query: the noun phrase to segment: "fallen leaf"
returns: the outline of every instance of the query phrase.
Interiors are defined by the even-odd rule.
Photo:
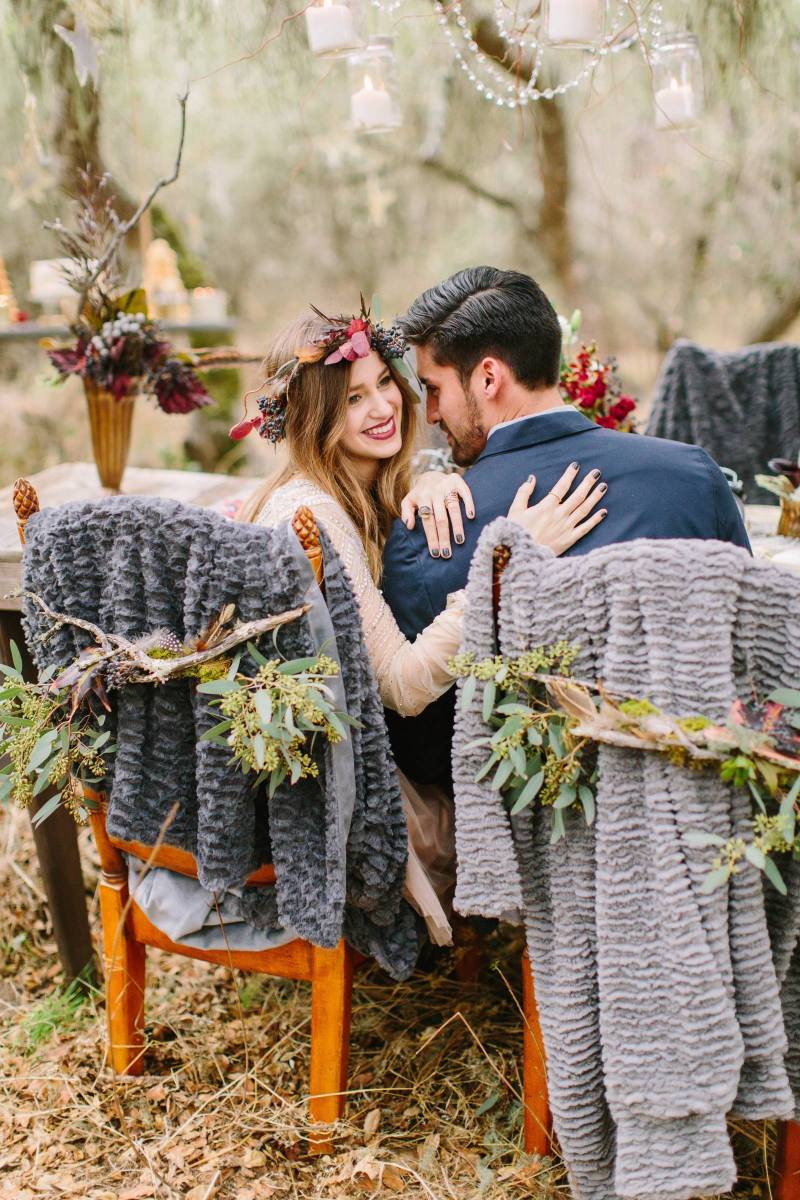
[[[252,1169],[265,1166],[267,1161],[266,1155],[262,1151],[255,1149],[247,1149],[244,1153],[241,1160],[242,1166],[248,1169]]]
[[[364,1120],[363,1129],[366,1136],[371,1137],[376,1133],[379,1127],[381,1118],[381,1110],[377,1108],[367,1113]]]
[[[385,1164],[381,1176],[381,1181],[382,1185],[396,1192],[402,1192],[405,1188],[405,1181],[401,1172],[391,1164]]]

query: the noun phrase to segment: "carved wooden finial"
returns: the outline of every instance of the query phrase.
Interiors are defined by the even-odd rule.
[[[26,479],[20,477],[13,482],[13,505],[17,519],[19,536],[23,546],[25,542],[24,528],[27,521],[33,514],[39,511],[40,507],[38,495],[34,486]]]
[[[318,584],[322,584],[324,572],[322,550],[318,527],[313,512],[306,506],[301,506],[296,510],[292,522],[292,527],[301,544],[312,567]]]

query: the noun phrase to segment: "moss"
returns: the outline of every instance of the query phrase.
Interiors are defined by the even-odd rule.
[[[680,728],[688,732],[698,732],[706,728],[712,724],[710,720],[702,716],[697,715],[681,719],[677,722]]]
[[[623,701],[619,706],[620,711],[629,716],[636,717],[641,717],[651,715],[657,715],[660,710],[649,701],[645,699],[637,700],[631,700]]]

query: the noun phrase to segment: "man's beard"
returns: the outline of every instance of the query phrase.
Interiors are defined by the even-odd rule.
[[[478,457],[486,445],[487,435],[483,427],[477,402],[471,391],[464,389],[465,407],[465,425],[457,434],[444,423],[440,421],[440,427],[452,439],[450,449],[453,460],[458,466],[470,466]]]

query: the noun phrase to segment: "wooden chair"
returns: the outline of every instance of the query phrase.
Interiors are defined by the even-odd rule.
[[[152,924],[128,892],[128,869],[123,852],[149,864],[197,879],[197,864],[191,853],[168,846],[149,846],[110,836],[106,828],[104,795],[87,790],[87,798],[97,803],[90,819],[101,862],[99,893],[102,929],[106,1011],[110,1058],[115,1073],[135,1076],[143,1071],[145,975],[146,947],[151,946],[187,957],[272,976],[308,981],[311,985],[311,1047],[309,1112],[312,1122],[328,1124],[343,1117],[348,1065],[353,969],[365,960],[342,939],[334,949],[323,949],[299,938],[283,946],[263,951],[205,950],[176,943]],[[299,508],[292,523],[320,584],[323,577],[322,551],[317,527],[310,509]],[[38,499],[30,482],[20,480],[15,487],[15,508],[23,543],[25,520],[38,509]],[[248,877],[247,885],[273,887],[277,881],[273,865],[265,865]],[[333,1146],[328,1131],[321,1131],[310,1138],[310,1148],[317,1153],[328,1153]]]
[[[524,1028],[523,1041],[524,1144],[527,1153],[544,1155],[550,1152],[552,1133],[552,1117],[549,1106],[546,1069],[546,1059],[535,996],[533,973],[526,949],[522,963]],[[778,1123],[777,1142],[771,1193],[772,1200],[800,1200],[800,1121],[782,1121]],[[510,558],[509,548],[501,545],[495,548],[493,568],[493,605],[496,622],[498,614],[502,573]]]

